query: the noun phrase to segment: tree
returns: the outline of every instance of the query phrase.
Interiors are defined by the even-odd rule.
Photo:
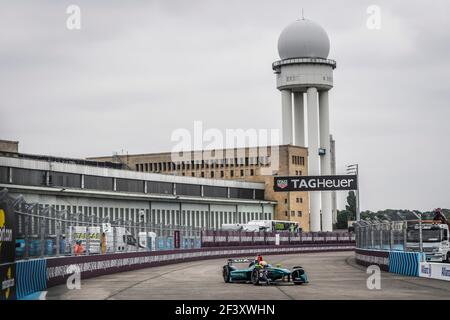
[[[356,196],[354,191],[350,191],[348,194],[347,199],[346,211],[350,212],[349,213],[348,219],[351,220],[356,220],[356,209],[357,205]]]
[[[354,191],[350,191],[348,194],[347,198],[347,202],[346,209],[341,211],[338,211],[337,215],[337,219],[336,228],[339,229],[347,229],[348,227],[348,221],[352,221],[356,220],[356,196]]]
[[[342,211],[338,211],[337,216],[336,229],[347,229],[348,227],[348,223],[350,212],[346,210],[340,210]]]

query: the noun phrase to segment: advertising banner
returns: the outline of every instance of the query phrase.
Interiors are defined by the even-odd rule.
[[[358,186],[357,181],[357,175],[336,175],[334,176],[294,176],[274,177],[274,191],[277,192],[304,191],[328,191],[351,190],[356,190]]]
[[[13,261],[13,263],[6,263],[0,265],[0,279],[1,289],[0,300],[12,300],[16,298],[16,265]]]
[[[89,252],[92,253],[100,253],[102,248],[102,245],[101,240],[102,242],[100,231],[100,227],[92,226],[88,227],[89,247]],[[105,240],[105,250],[106,248],[106,238]]]
[[[180,232],[179,230],[175,230],[174,233],[174,248],[180,248]]]
[[[419,276],[422,277],[437,279],[441,280],[450,281],[450,264],[438,263],[434,263],[420,262]]]
[[[12,209],[6,201],[2,201],[0,204],[0,264],[15,262],[15,246],[17,227],[16,215]]]

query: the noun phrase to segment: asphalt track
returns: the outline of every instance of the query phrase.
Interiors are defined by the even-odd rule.
[[[252,284],[236,283],[225,284],[222,278],[221,271],[226,259],[205,260],[144,269],[87,279],[81,281],[81,290],[68,290],[66,286],[62,285],[50,288],[46,295],[46,299],[111,299],[115,300],[132,299],[220,299],[234,300],[281,299],[344,299],[348,300],[359,299],[450,299],[450,282],[421,278],[409,277],[383,272],[381,274],[381,290],[369,290],[366,284],[368,275],[365,268],[354,263],[354,252],[329,252],[325,253],[316,253],[268,256],[264,257],[269,263],[275,264],[279,263],[286,268],[301,264],[308,273],[310,284],[295,286],[289,283],[266,286],[253,286]]]

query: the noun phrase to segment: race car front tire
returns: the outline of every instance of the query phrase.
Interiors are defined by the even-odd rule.
[[[305,273],[303,269],[294,269],[291,274],[291,278],[294,285],[301,285],[306,282],[303,280],[295,280],[301,278],[301,276]]]

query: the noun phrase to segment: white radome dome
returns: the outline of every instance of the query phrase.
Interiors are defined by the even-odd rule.
[[[321,58],[326,59],[328,56],[330,48],[330,42],[326,31],[318,24],[310,20],[305,19],[301,19],[293,22],[286,27],[281,33],[278,40],[278,51],[281,59],[298,58]]]

